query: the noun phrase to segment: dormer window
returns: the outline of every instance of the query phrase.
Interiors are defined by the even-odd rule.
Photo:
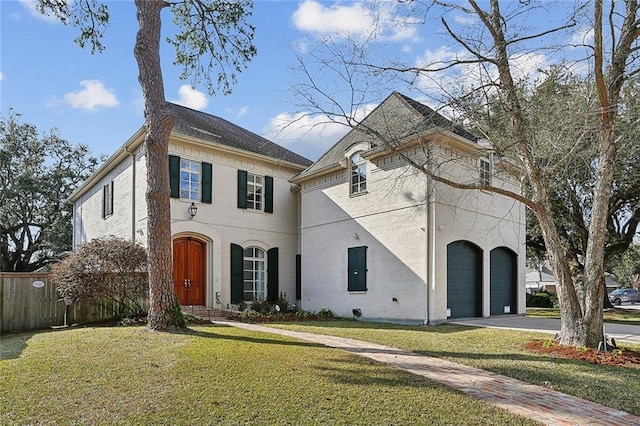
[[[366,192],[366,161],[359,152],[354,154],[350,157],[351,169],[351,175],[350,194],[361,194]]]

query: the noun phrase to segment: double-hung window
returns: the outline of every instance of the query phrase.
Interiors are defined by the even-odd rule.
[[[212,178],[212,163],[200,162],[184,159],[178,156],[173,155],[169,155],[170,198],[178,198],[191,201],[199,201],[210,204],[212,200],[213,183]]]
[[[257,211],[263,211],[266,213],[273,213],[274,193],[274,178],[270,176],[250,173],[245,170],[238,170],[238,187],[237,204],[238,208],[247,209]]]
[[[244,250],[244,254],[243,271],[244,275],[243,280],[243,301],[252,301],[265,300],[266,294],[266,287],[265,283],[266,275],[266,271],[265,252],[261,249],[257,247],[249,247]]]
[[[263,176],[247,173],[247,208],[249,209],[263,211],[264,178]]]
[[[180,160],[180,198],[196,201],[200,201],[201,175],[201,163],[199,162],[183,159]]]

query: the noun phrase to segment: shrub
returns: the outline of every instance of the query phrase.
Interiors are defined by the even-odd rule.
[[[52,279],[62,299],[67,305],[79,303],[106,301],[113,301],[113,314],[120,318],[128,315],[133,316],[140,316],[145,315],[145,310],[139,302],[148,295],[147,252],[143,247],[133,242],[111,236],[104,238],[98,238],[82,246],[52,268]]]
[[[331,319],[335,318],[335,316],[333,312],[329,309],[327,308],[323,308],[317,313],[318,318],[323,319]]]
[[[532,294],[527,294],[526,305],[528,307],[549,308],[553,308],[558,306],[557,296],[553,293],[546,291],[541,292]]]

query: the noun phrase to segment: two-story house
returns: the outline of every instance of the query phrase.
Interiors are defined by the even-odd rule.
[[[294,301],[296,294],[296,257],[299,253],[299,202],[297,193],[292,191],[289,180],[310,165],[311,161],[259,136],[220,118],[170,103],[176,122],[170,137],[168,163],[171,189],[171,220],[173,244],[174,286],[181,304],[220,308],[257,299],[276,298],[282,293]],[[146,245],[147,213],[145,194],[147,186],[144,135],[142,127],[86,181],[69,199],[74,204],[73,241],[76,247],[96,237],[114,235]]]
[[[450,318],[477,317],[521,313],[525,310],[524,272],[525,268],[525,213],[523,205],[503,196],[484,191],[455,189],[428,177],[433,173],[456,183],[501,186],[519,194],[521,184],[508,173],[509,165],[491,152],[487,141],[481,141],[424,105],[398,93],[393,93],[313,165],[291,180],[301,187],[301,234],[302,306],[311,311],[328,307],[341,316],[353,315],[372,320],[385,320],[436,324]]]
[[[357,316],[365,319],[435,324],[453,318],[524,313],[525,216],[523,206],[503,196],[477,190],[459,190],[437,182],[417,166],[456,182],[499,185],[518,193],[520,186],[506,171],[506,164],[482,142],[420,103],[394,92],[360,124],[314,163],[278,145],[218,117],[171,104],[176,120],[170,139],[168,164],[171,184],[171,208],[175,289],[182,305],[202,305],[211,308],[225,308],[259,299],[276,299],[281,293],[301,308],[315,312],[325,307],[342,316]],[[144,133],[142,127],[89,179],[70,197],[74,205],[74,246],[103,235],[115,235],[146,244],[146,176]]]

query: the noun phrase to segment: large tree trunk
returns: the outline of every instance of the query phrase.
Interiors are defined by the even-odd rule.
[[[161,29],[161,9],[167,5],[163,0],[135,0],[139,25],[134,52],[139,67],[139,81],[143,91],[146,132],[147,188],[146,196],[148,216],[147,230],[149,255],[148,261],[150,296],[150,308],[148,316],[148,327],[153,330],[166,330],[172,327],[181,327],[185,325],[180,306],[174,291],[171,250],[170,192],[168,170],[168,151],[169,137],[174,124],[174,118],[166,107],[159,53]]]

